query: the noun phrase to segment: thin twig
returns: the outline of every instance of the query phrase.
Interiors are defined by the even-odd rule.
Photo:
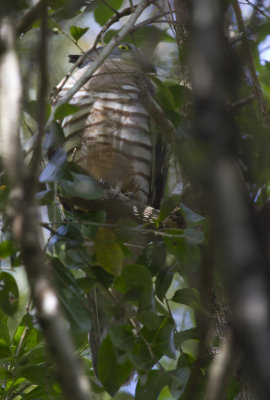
[[[253,57],[251,51],[247,37],[247,35],[241,9],[239,5],[238,0],[234,0],[232,2],[239,29],[242,34],[243,32],[243,37],[242,39],[244,48],[246,53],[249,71],[252,79],[254,92],[256,96],[259,106],[259,108],[266,122],[270,127],[270,121],[269,117],[267,113],[267,106],[263,96],[262,88],[261,87],[257,75]]]
[[[251,102],[255,99],[255,94],[252,94],[248,96],[233,103],[229,104],[226,105],[227,110],[233,110],[238,109]]]
[[[244,1],[256,10],[256,11],[262,15],[268,20],[270,20],[270,18],[261,8],[256,5],[252,3],[248,0],[246,0]]]

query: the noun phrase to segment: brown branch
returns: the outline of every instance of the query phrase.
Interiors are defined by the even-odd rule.
[[[6,17],[1,20],[0,34],[1,48],[5,49],[0,58],[0,110],[1,154],[13,188],[10,201],[10,213],[13,220],[13,232],[21,251],[23,261],[30,286],[33,299],[37,309],[37,313],[44,335],[45,340],[53,358],[65,398],[69,400],[79,399],[84,400],[90,400],[90,390],[88,380],[82,371],[80,363],[77,357],[61,311],[56,291],[51,276],[50,267],[43,254],[40,241],[41,234],[37,219],[37,210],[32,186],[36,183],[30,180],[24,164],[19,142],[20,107],[22,93],[22,85],[18,58],[15,51],[14,33],[14,21]]]
[[[232,141],[236,134],[234,123],[225,110],[225,102],[228,89],[231,93],[236,88],[232,88],[233,82],[228,79],[224,65],[226,46],[224,45],[222,1],[210,0],[203,2],[197,0],[193,2],[193,42],[191,59],[192,75],[192,85],[194,92],[194,134],[197,139],[197,145],[201,148],[200,169],[204,171],[204,179],[198,171],[198,177],[207,196],[211,213],[213,236],[220,255],[219,262],[227,287],[231,299],[233,331],[238,344],[248,361],[247,365],[255,382],[261,399],[268,400],[270,391],[270,326],[269,270],[263,245],[245,187],[245,183],[234,158],[235,150]],[[259,88],[255,80],[258,99],[263,109],[264,105]],[[207,16],[207,24],[205,19],[198,18],[199,15]],[[240,23],[240,30],[243,32],[244,28]]]
[[[238,109],[251,102],[255,99],[255,94],[252,94],[248,96],[233,103],[227,105],[226,107],[228,111],[233,110],[234,110]]]
[[[24,16],[18,24],[17,27],[16,31],[18,36],[22,34],[24,34],[30,29],[31,29],[32,24],[41,16],[43,6],[45,2],[44,0],[41,0],[33,6]]]
[[[45,124],[46,120],[46,106],[47,94],[48,78],[47,73],[49,69],[48,67],[47,50],[48,26],[47,1],[43,0],[40,10],[41,23],[40,30],[40,38],[38,48],[38,86],[37,103],[38,105],[36,118],[38,127],[38,131],[37,140],[34,153],[31,162],[29,172],[29,179],[33,182],[30,186],[34,193],[35,193],[36,189],[35,184],[37,180],[40,173],[40,165],[42,158],[42,140],[45,134],[44,129]]]
[[[240,353],[235,341],[232,330],[230,328],[226,334],[222,342],[219,353],[215,357],[210,366],[209,371],[209,376],[205,400],[220,400],[224,399],[227,391],[223,389],[227,387],[229,379],[235,374],[235,370],[241,359]]]
[[[69,208],[77,207],[78,208],[88,212],[102,209],[105,210],[108,218],[109,224],[96,224],[99,226],[108,226],[115,227],[114,222],[121,218],[128,218],[134,220],[140,224],[145,224],[153,228],[156,228],[156,221],[158,220],[160,211],[150,206],[145,206],[145,204],[139,202],[111,188],[107,188],[103,190],[105,194],[103,198],[96,200],[91,200],[91,201],[80,198],[62,199],[63,204]],[[151,233],[158,236],[172,236],[161,232],[160,230],[174,228],[183,229],[185,226],[185,222],[179,208],[175,208],[166,218],[166,219],[159,224],[158,230],[145,229],[145,230],[139,232],[147,234]]]

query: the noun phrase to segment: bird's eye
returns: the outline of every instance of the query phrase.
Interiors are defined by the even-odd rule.
[[[130,46],[126,44],[120,44],[118,47],[118,49],[126,51],[130,50]]]

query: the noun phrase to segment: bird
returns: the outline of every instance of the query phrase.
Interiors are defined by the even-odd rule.
[[[166,165],[164,161],[165,145],[158,135],[153,135],[150,126],[150,116],[144,105],[139,83],[143,85],[153,95],[154,87],[144,73],[149,72],[155,72],[155,67],[147,61],[142,51],[134,45],[122,42],[118,45],[106,60],[72,98],[70,103],[78,107],[79,111],[64,118],[61,124],[66,138],[65,149],[70,160],[86,170],[88,174],[124,194],[131,194],[135,200],[155,208],[159,208],[164,188],[166,172]],[[63,84],[58,85],[61,89],[58,95],[59,100],[70,90],[104,47],[100,46],[88,53],[76,72]],[[80,55],[69,55],[69,61],[74,63],[79,59]]]
[[[145,73],[155,73],[155,68],[146,58],[142,51],[133,44],[123,42],[116,46],[110,55],[83,86],[76,92],[70,102],[80,109],[75,113],[67,116],[60,122],[66,139],[64,147],[70,160],[82,168],[90,175],[100,182],[104,182],[124,194],[131,194],[133,199],[145,205],[159,208],[164,189],[166,177],[166,146],[161,136],[156,134],[152,129],[153,123],[143,101],[141,85],[154,97],[155,89]],[[114,312],[114,308],[107,289],[103,290],[99,286],[92,289],[88,295],[92,326],[89,336],[93,368],[98,378],[98,351],[102,341],[108,332],[109,320],[119,323],[123,315],[117,316]],[[67,91],[73,87],[104,47],[100,46],[88,53],[75,72],[66,81],[61,81],[57,87],[60,88],[57,100],[63,98]],[[80,55],[69,55],[69,62],[74,63],[79,60]]]

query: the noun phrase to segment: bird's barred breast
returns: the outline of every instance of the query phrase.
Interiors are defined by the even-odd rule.
[[[87,170],[87,172],[99,180],[104,180],[109,184],[125,193],[132,192],[136,200],[147,203],[149,198],[150,186],[150,176],[152,157],[152,150],[151,137],[149,131],[149,117],[139,98],[139,90],[135,84],[122,85],[118,90],[102,91],[90,93],[83,88],[76,93],[71,102],[79,107],[79,111],[65,118],[62,123],[66,139],[66,149],[70,157],[77,163]],[[68,85],[63,88],[68,90]]]

